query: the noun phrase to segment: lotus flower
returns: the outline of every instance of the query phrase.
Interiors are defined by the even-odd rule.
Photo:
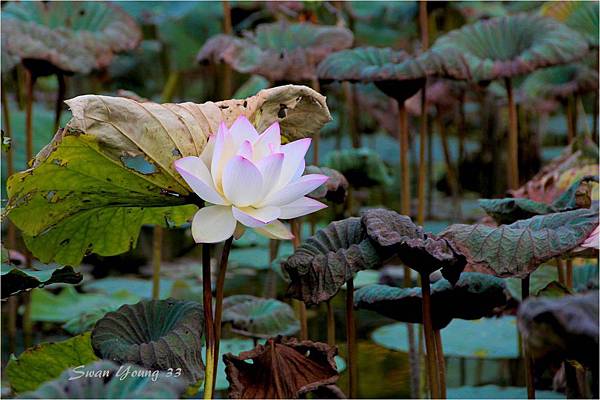
[[[290,239],[294,236],[279,219],[291,219],[312,213],[326,207],[323,203],[304,196],[321,185],[328,179],[325,175],[311,174],[302,176],[305,166],[304,158],[312,139],[306,138],[281,146],[280,125],[276,122],[259,135],[248,119],[242,116],[233,123],[230,129],[222,122],[216,135],[210,137],[201,155],[181,158],[174,162],[175,168],[196,194],[210,205],[202,208],[195,214],[192,223],[192,234],[196,243],[213,243],[222,241],[234,236],[239,239],[246,227],[255,229],[258,233],[273,239]]]

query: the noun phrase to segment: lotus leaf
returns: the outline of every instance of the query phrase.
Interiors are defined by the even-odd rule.
[[[272,82],[283,81],[299,82],[316,78],[316,68],[319,62],[325,58],[330,53],[350,47],[353,40],[353,33],[344,27],[316,25],[309,23],[292,23],[281,21],[280,22],[258,25],[254,32],[248,32],[243,38],[226,35],[218,35],[208,40],[200,51],[197,58],[201,62],[225,62],[238,72],[255,74],[263,76]]]
[[[207,139],[221,121],[231,124],[240,114],[249,117],[261,132],[275,121],[279,121],[284,135],[290,140],[312,134],[331,118],[324,97],[307,87],[289,85],[265,90],[246,100],[231,100],[220,102],[171,104],[139,103],[130,99],[90,95],[67,100],[74,116],[64,129],[59,131],[51,143],[35,157],[32,168],[9,177],[8,184],[9,202],[6,211],[11,219],[24,233],[27,246],[43,263],[52,260],[65,264],[79,264],[85,254],[115,255],[126,251],[135,245],[142,224],[181,225],[193,215],[199,202],[173,167],[173,161],[183,156],[198,155]]]
[[[76,272],[71,266],[47,266],[37,269],[29,268],[3,263],[1,267],[2,299],[19,293],[23,291],[56,283],[64,283],[75,284],[80,283],[83,278],[80,272]]]
[[[201,355],[202,339],[204,324],[202,306],[193,301],[161,300],[143,301],[133,305],[124,305],[114,312],[110,312],[97,322],[92,332],[92,345],[95,351],[100,357],[121,363],[134,363],[148,369],[166,370],[180,368],[188,385],[194,384],[204,376],[204,366]]]
[[[222,323],[231,323],[234,332],[247,336],[259,338],[267,338],[277,336],[292,336],[300,330],[300,326],[292,308],[287,304],[275,299],[269,299],[246,295],[234,295],[226,298],[223,303],[223,312]]]
[[[107,360],[101,360],[76,370],[70,369],[63,372],[57,379],[45,383],[33,392],[24,393],[20,398],[53,399],[71,399],[94,398],[100,399],[104,398],[117,399],[142,398],[147,399],[180,398],[187,387],[175,377],[168,377],[163,373],[157,375],[143,376],[144,370],[137,366],[131,364],[119,365]],[[134,374],[139,370],[140,374]]]
[[[423,86],[426,76],[432,73],[429,69],[433,64],[424,64],[403,51],[386,48],[366,47],[340,51],[329,56],[320,64],[317,72],[320,80],[327,81],[372,82],[385,94],[401,102],[411,97]]]
[[[500,277],[526,277],[542,263],[551,259],[569,252],[583,242],[598,225],[598,209],[577,209],[577,210],[541,215],[518,221],[512,224],[493,227],[481,224],[469,225],[458,224],[452,225],[441,233],[440,237],[449,241],[454,248],[465,256],[471,268],[476,270],[493,274]]]
[[[587,44],[581,35],[555,20],[537,15],[525,14],[518,14],[479,21],[448,33],[437,39],[426,58],[429,64],[435,65],[442,75],[447,75],[456,79],[466,79],[476,82],[487,82],[501,78],[508,78],[532,72],[539,68],[572,62],[585,55],[587,51]]]
[[[389,175],[386,166],[378,153],[373,150],[366,148],[355,149],[348,149],[331,151],[325,164],[329,167],[340,172],[348,181],[353,187],[370,187],[391,184],[392,179]]]
[[[140,299],[149,299],[152,295],[152,287],[153,283],[149,280],[143,279],[124,277],[109,277],[95,280],[84,283],[83,287],[84,291],[88,292],[105,293],[109,295],[112,295],[117,292],[126,291],[134,295]],[[173,279],[162,278],[160,281],[160,291],[159,295],[160,299],[165,299],[168,297],[172,290],[174,283]]]
[[[597,372],[598,337],[599,333],[598,306],[598,290],[581,295],[566,296],[559,298],[530,298],[523,302],[518,311],[518,322],[521,333],[531,353],[534,358],[549,361],[575,360],[587,367],[593,369]]]
[[[87,364],[97,359],[91,346],[90,338],[90,334],[86,333],[60,342],[56,342],[44,343],[26,350],[16,358],[12,357],[9,361],[5,369],[6,376],[12,388],[16,393],[20,393],[35,390],[43,383],[58,377],[65,369]]]
[[[541,8],[541,14],[555,19],[564,23],[569,27],[584,35],[590,46],[598,47],[599,43],[599,11],[596,2],[576,1],[570,1],[566,2],[548,2]]]
[[[251,351],[243,352],[238,356],[229,353],[224,356],[227,378],[230,383],[229,398],[275,399],[298,398],[303,394],[323,386],[335,383],[339,376],[334,358],[338,350],[323,343],[307,341],[299,342],[296,338],[287,339],[278,337],[274,339],[268,339],[265,345],[259,345]],[[246,361],[252,359],[252,365]]]
[[[598,86],[598,72],[595,70],[583,64],[573,64],[561,65],[543,69],[537,71],[528,76],[519,89],[523,97],[529,100],[544,98],[561,99],[565,99],[574,94],[583,94],[587,92],[594,91]]]
[[[503,279],[489,275],[478,273],[463,273],[457,283],[453,287],[446,279],[440,279],[431,286],[431,300],[432,322],[435,329],[443,329],[455,318],[471,320],[493,315],[495,309],[506,305],[508,295]],[[356,290],[354,303],[355,307],[375,311],[387,317],[403,322],[422,323],[422,297],[420,288],[400,288],[383,285],[370,285]]]
[[[381,260],[375,248],[369,239],[360,218],[353,217],[344,220],[332,222],[326,227],[317,231],[315,235],[308,238],[296,249],[294,254],[281,264],[283,272],[289,277],[290,283],[287,294],[308,304],[316,304],[334,297],[343,284],[354,277],[359,270],[378,268],[381,264]]]
[[[103,2],[52,3],[24,2],[7,4],[2,10],[2,27],[3,49],[10,57],[19,59],[38,75],[48,73],[44,71],[61,71],[67,73],[79,73],[88,74],[91,70],[104,68],[109,65],[114,53],[133,49],[138,45],[142,37],[141,32],[134,20],[118,6]]]
[[[343,174],[331,168],[314,166],[315,165],[308,165],[305,170],[305,174],[322,174],[328,176],[329,178],[323,185],[311,192],[308,196],[317,199],[324,199],[336,203],[344,203],[348,189],[348,182]]]
[[[75,317],[69,320],[64,324],[62,326],[63,329],[73,335],[81,334],[92,329],[98,320],[104,317],[109,311],[113,311],[118,307],[108,306],[101,306],[91,310],[83,311]]]

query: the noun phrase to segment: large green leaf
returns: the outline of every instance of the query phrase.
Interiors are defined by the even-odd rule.
[[[448,76],[458,79],[468,79],[476,82],[507,78],[532,72],[539,68],[572,62],[587,53],[587,43],[581,35],[552,19],[530,14],[518,14],[479,21],[448,33],[438,38],[426,56],[428,67]]]
[[[541,14],[550,17],[554,18],[564,23],[572,29],[576,30],[583,35],[591,46],[599,47],[599,14],[598,3],[591,1],[571,1],[553,2],[549,1],[541,8]]]
[[[570,211],[537,216],[508,225],[493,227],[482,224],[468,225],[459,224],[451,225],[439,235],[446,239],[460,252],[466,257],[468,262],[473,268],[502,277],[526,277],[542,263],[553,258],[564,254],[575,248],[586,239],[598,224],[598,209],[579,209]]]
[[[102,309],[107,310],[114,310],[125,304],[135,303],[139,301],[138,297],[127,292],[123,291],[112,294],[114,295],[100,294],[84,294],[78,293],[73,287],[68,286],[59,293],[55,295],[46,290],[38,289],[32,291],[31,300],[31,319],[34,321],[57,322],[64,323],[81,317],[82,315],[94,310]]]
[[[581,63],[574,64],[560,65],[542,69],[533,73],[527,77],[520,87],[519,90],[526,99],[537,100],[541,98],[560,99],[565,99],[574,94],[583,94],[595,90],[598,86],[598,72],[595,70]]]
[[[436,65],[432,63],[424,64],[419,60],[412,57],[404,51],[387,48],[364,47],[340,51],[329,56],[320,64],[317,72],[320,79],[328,81],[372,82],[387,95],[402,102],[412,96],[423,86],[426,76],[434,72],[428,68]]]
[[[103,358],[122,363],[134,363],[149,369],[166,371],[170,368],[174,370],[179,368],[183,379],[191,386],[204,376],[204,366],[201,355],[202,339],[204,323],[202,306],[194,302],[169,299],[159,300],[143,301],[134,305],[124,305],[114,312],[110,312],[97,322],[92,332],[92,345],[96,354]]]
[[[71,3],[55,2],[51,3],[29,2],[19,2],[5,5],[2,10],[2,27],[3,49],[9,56],[22,60],[31,68],[42,67],[37,73],[46,74],[53,69],[69,73],[77,72],[87,74],[93,69],[99,69],[108,66],[114,53],[135,48],[141,40],[142,34],[134,20],[117,6],[103,2],[83,2]]]
[[[44,343],[29,349],[24,352],[17,358],[11,358],[8,363],[5,369],[5,374],[13,390],[18,393],[35,390],[43,383],[58,377],[65,369],[87,364],[88,363],[97,360],[92,349],[90,339],[90,334],[88,333],[60,342]]]
[[[559,298],[528,298],[519,308],[518,315],[519,329],[533,357],[547,362],[552,361],[575,360],[589,368],[598,369],[597,363],[599,326],[598,290],[581,295],[567,296]]]
[[[261,338],[265,338],[274,337],[279,335],[286,336],[292,336],[300,330],[300,326],[293,310],[288,304],[275,299],[260,298],[248,295],[235,295],[226,298],[223,303],[223,309],[222,323],[231,323],[234,332],[247,336]]]
[[[140,103],[130,99],[93,95],[81,96],[67,101],[73,113],[72,119],[36,157],[31,168],[10,177],[7,184],[9,197],[7,212],[12,221],[23,231],[27,245],[40,260],[47,262],[54,260],[63,264],[79,264],[85,254],[114,255],[127,251],[136,244],[140,228],[144,224],[157,224],[170,227],[180,225],[193,215],[199,201],[173,167],[173,162],[182,156],[199,155],[209,135],[214,132],[221,121],[231,124],[240,115],[248,116],[260,132],[278,120],[285,138],[291,140],[313,134],[331,118],[324,97],[307,87],[290,85],[265,90],[246,100],[230,100],[221,102],[170,104]]]
[[[336,150],[329,153],[326,163],[327,166],[342,173],[353,187],[366,187],[390,185],[392,180],[388,172],[385,164],[378,153],[373,150],[366,148],[355,149]]]
[[[431,287],[431,308],[433,325],[437,329],[441,329],[447,326],[453,318],[468,319],[478,319],[493,314],[494,309],[506,305],[508,296],[503,279],[486,274],[466,272],[462,274],[458,282],[453,286],[445,279],[438,280]],[[422,323],[422,296],[420,288],[400,288],[383,285],[370,285],[356,290],[354,301],[355,307],[371,310],[401,322]]]
[[[352,217],[339,221],[332,222],[326,227],[317,231],[315,235],[308,238],[296,249],[294,254],[281,264],[283,272],[289,276],[290,282],[288,293],[293,297],[310,304],[317,304],[333,297],[340,289],[343,284],[354,277],[359,270],[376,268],[380,266],[382,260],[368,237],[360,218]]]
[[[119,399],[140,398],[147,399],[180,398],[185,391],[186,385],[173,375],[168,376],[164,373],[157,373],[152,370],[149,376],[147,371],[137,366],[129,364],[121,366],[110,361],[102,360],[94,363],[64,371],[57,379],[47,382],[34,391],[25,393],[20,398],[52,399],[82,399],[87,398],[106,399]]]
[[[489,359],[514,359],[519,358],[517,321],[515,317],[508,316],[500,318],[485,318],[478,320],[470,321],[458,319],[453,320],[446,328],[441,331],[444,353],[445,357],[455,357]],[[376,329],[372,334],[373,341],[383,347],[398,351],[409,352],[407,328],[405,323],[395,323]]]
[[[247,33],[243,38],[226,35],[218,35],[207,41],[200,51],[197,58],[202,62],[226,62],[239,72],[255,74],[263,76],[272,82],[282,81],[299,82],[316,78],[316,68],[319,62],[330,53],[350,47],[353,40],[353,33],[344,27],[316,25],[309,23],[291,23],[284,21],[279,22],[258,25],[255,31]]]

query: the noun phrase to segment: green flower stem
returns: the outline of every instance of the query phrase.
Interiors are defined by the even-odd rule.
[[[354,399],[358,397],[357,395],[358,383],[357,384],[358,373],[356,361],[357,350],[356,345],[356,330],[354,314],[354,289],[353,280],[351,279],[346,282],[346,335],[347,351],[349,378],[348,397]]]
[[[203,307],[205,323],[206,353],[205,359],[206,365],[204,387],[204,399],[212,399],[214,396],[214,376],[215,372],[214,367],[215,334],[212,310],[211,266],[210,265],[211,261],[210,252],[210,244],[202,244],[202,272],[203,294]]]
[[[229,255],[231,249],[233,237],[231,237],[225,241],[222,252],[219,267],[216,288],[215,311],[214,321],[215,333],[214,360],[213,361],[214,364],[213,387],[215,386],[217,374],[217,368],[219,356],[219,349],[221,333],[221,326],[223,305],[224,293],[224,286]]]
[[[429,275],[426,273],[421,274],[422,299],[422,315],[424,330],[427,359],[428,380],[430,389],[430,396],[432,399],[436,399],[440,398],[439,384],[438,383],[439,375],[437,371],[437,361],[435,340],[431,315],[431,300]]]
[[[158,300],[160,296],[160,272],[161,266],[162,248],[162,244],[163,230],[161,226],[155,225],[153,231],[153,256],[152,261],[153,273],[152,280],[153,284],[152,289],[152,297],[154,300]]]

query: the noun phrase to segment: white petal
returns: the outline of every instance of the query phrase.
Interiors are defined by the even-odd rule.
[[[234,205],[238,207],[244,207],[252,205],[261,199],[263,183],[262,175],[256,166],[249,160],[240,156],[234,156],[226,165],[223,172],[223,189],[225,197]]]
[[[192,222],[192,234],[196,243],[215,243],[223,241],[231,237],[235,230],[237,222],[233,216],[232,211],[230,206],[209,206],[200,209],[195,215]]]
[[[284,153],[274,153],[262,159],[256,164],[263,178],[263,186],[261,194],[261,200],[273,190],[277,182],[278,182],[282,167],[284,158]]]
[[[268,195],[258,206],[265,206],[269,205],[282,206],[290,203],[300,198],[309,193],[324,183],[328,178],[327,176],[318,174],[310,174],[304,176],[293,182],[276,192]]]
[[[213,157],[211,161],[211,174],[215,186],[218,191],[222,191],[222,180],[223,170],[228,161],[235,155],[236,146],[234,146],[232,137],[225,124],[221,123],[215,139]]]
[[[252,160],[254,151],[253,152],[253,147],[252,143],[248,140],[244,140],[240,146],[237,155],[239,155],[250,160]]]
[[[304,160],[305,155],[311,143],[310,137],[292,142],[281,147],[281,151],[285,155],[281,173],[277,188],[282,188],[290,182],[295,175],[299,167]]]
[[[191,156],[179,159],[174,162],[175,168],[197,195],[207,202],[215,204],[223,205],[227,204],[226,200],[216,191],[212,178],[208,169],[199,157]]]
[[[279,220],[276,220],[260,228],[253,228],[256,232],[268,238],[272,239],[291,240],[294,236],[288,228]]]
[[[260,159],[274,152],[279,152],[281,143],[280,128],[278,123],[274,122],[271,126],[266,129],[259,137],[257,141],[254,143],[255,149],[255,156]]]
[[[211,166],[214,151],[216,135],[211,135],[208,140],[200,156],[200,158],[209,169]]]
[[[327,207],[326,205],[318,201],[308,197],[303,197],[295,201],[285,205],[281,207],[281,212],[278,218],[283,219],[289,219],[298,217],[302,216],[318,211]]]
[[[269,206],[257,209],[252,207],[244,207],[240,208],[234,207],[232,209],[233,215],[235,219],[244,225],[251,228],[261,227],[275,220],[279,217],[280,213],[279,207]]]
[[[255,128],[245,116],[239,116],[232,125],[229,130],[237,147],[245,140],[249,140],[251,143],[257,140],[259,136]]]
[[[306,166],[305,161],[303,158],[295,173],[290,182],[297,181],[295,180],[299,179],[303,174]]]

